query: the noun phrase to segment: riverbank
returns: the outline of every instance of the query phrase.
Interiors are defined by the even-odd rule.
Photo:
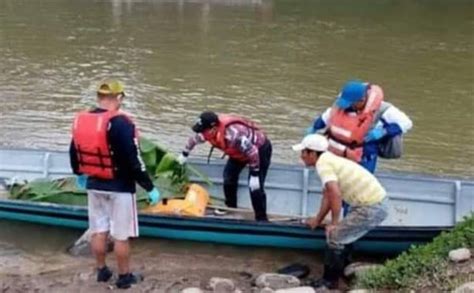
[[[253,281],[263,273],[271,273],[291,263],[307,264],[312,269],[309,278],[321,276],[322,268],[322,254],[312,251],[240,247],[192,242],[141,238],[133,242],[132,269],[145,275],[145,281],[132,288],[129,292],[179,292],[185,288],[196,287],[205,290],[209,288],[209,280],[214,277],[231,279],[236,287],[243,292],[252,292]],[[109,284],[99,284],[95,282],[94,259],[89,256],[73,257],[66,253],[66,247],[81,235],[81,231],[16,222],[0,221],[0,272],[0,292],[108,292],[114,288],[113,281]],[[456,242],[448,242],[449,246],[441,245],[439,240],[427,245],[420,255],[420,248],[414,251],[419,258],[413,259],[413,252],[404,254],[386,263],[386,269],[377,274],[366,277],[365,282],[352,282],[359,288],[371,288],[429,290],[453,289],[466,282],[471,281],[474,274],[474,258],[458,263],[453,263],[445,258],[421,269],[420,265],[432,258],[428,253],[438,253],[440,248],[444,250],[464,243],[469,246],[463,239],[471,239],[472,234],[465,234],[455,236]],[[356,254],[354,261],[381,263],[385,257]],[[114,258],[111,253],[108,257],[108,265],[116,271]],[[399,277],[392,280],[397,273]],[[345,286],[340,289],[349,289]]]
[[[237,255],[219,255],[195,253],[182,254],[154,251],[134,251],[133,260],[133,268],[142,273],[145,277],[144,281],[133,288],[129,292],[179,292],[183,289],[190,287],[206,288],[211,277],[231,278],[237,287],[244,292],[250,292],[252,279],[264,272],[271,272],[289,263],[284,260],[263,259],[258,257],[244,258]],[[9,292],[108,292],[114,288],[113,284],[100,284],[95,281],[95,276],[93,272],[94,260],[89,257],[71,257],[62,253],[55,255],[43,256],[19,255],[15,252],[9,256],[2,255],[2,264],[0,268],[0,292]],[[313,274],[320,273],[319,259],[315,256],[311,262]],[[113,258],[109,257],[109,265],[115,270]],[[308,258],[302,257],[300,261],[308,262]]]
[[[265,272],[274,272],[279,268],[293,262],[307,263],[311,268],[311,277],[317,277],[322,272],[321,255],[313,252],[280,250],[282,251],[265,252],[260,249],[243,249],[231,247],[215,247],[217,253],[213,253],[212,247],[204,247],[200,244],[196,244],[197,249],[193,252],[193,243],[177,244],[173,253],[169,242],[164,245],[162,250],[158,245],[155,251],[145,247],[151,244],[149,240],[134,246],[132,263],[134,270],[144,274],[145,280],[132,288],[129,292],[179,292],[185,288],[194,287],[200,288],[205,290],[209,288],[209,280],[214,277],[227,278],[232,280],[237,288],[244,292],[252,292],[252,282],[256,277]],[[100,284],[95,282],[95,275],[93,271],[94,261],[92,257],[72,257],[61,251],[36,254],[26,252],[11,245],[0,244],[0,292],[10,293],[20,292],[108,292],[114,289],[113,282],[109,284]],[[471,280],[474,272],[474,258],[470,260],[457,265],[451,264],[445,273],[453,279],[451,286],[455,286]],[[440,290],[436,285],[437,278],[423,276],[417,282],[417,289],[422,290]],[[115,263],[112,255],[108,255],[108,263],[115,270]]]
[[[128,292],[180,292],[183,288],[193,287],[206,288],[211,277],[231,278],[237,287],[244,292],[250,292],[253,279],[263,273],[273,272],[282,267],[295,262],[306,264],[311,268],[311,276],[317,276],[322,272],[321,254],[313,251],[237,247],[193,242],[161,240],[141,238],[133,242],[132,269],[144,274],[145,280]],[[3,222],[0,234],[0,292],[8,293],[17,292],[109,292],[113,285],[95,283],[94,262],[93,257],[72,257],[65,252],[68,245],[81,234],[77,231],[22,223]],[[116,271],[114,256],[109,253],[108,264]]]
[[[474,281],[474,259],[471,257],[474,250],[474,212],[469,217],[465,217],[463,221],[458,223],[451,231],[445,232],[434,238],[432,242],[424,245],[414,246],[394,259],[387,261],[384,265],[369,271],[358,278],[356,287],[361,288],[398,290],[402,289],[409,290],[437,290],[448,291],[453,290],[464,283]]]

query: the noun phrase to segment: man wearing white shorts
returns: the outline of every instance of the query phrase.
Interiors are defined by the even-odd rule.
[[[123,241],[131,238],[138,237],[138,222],[136,204],[136,198],[135,194],[122,192],[115,192],[95,190],[87,190],[88,197],[89,227],[92,233],[100,233],[109,232],[113,239]]]
[[[74,173],[78,175],[77,182],[80,189],[88,189],[89,227],[92,232],[91,247],[96,260],[97,276],[97,282],[108,282],[114,273],[106,266],[106,244],[109,232],[114,240],[114,252],[117,260],[118,272],[118,278],[115,285],[119,288],[125,289],[138,282],[139,276],[131,273],[129,264],[130,252],[129,238],[138,237],[138,224],[135,192],[137,183],[147,191],[151,204],[157,203],[160,196],[158,189],[153,184],[139,155],[138,142],[138,133],[132,119],[125,113],[119,110],[124,96],[123,87],[119,81],[110,80],[101,83],[97,92],[98,107],[89,111],[83,111],[77,114],[73,126],[73,136],[70,147],[70,162]]]

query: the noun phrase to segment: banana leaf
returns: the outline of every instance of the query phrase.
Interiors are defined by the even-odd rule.
[[[145,138],[141,138],[140,145],[141,157],[146,167],[147,171],[153,180],[154,185],[157,186],[161,193],[161,198],[168,198],[183,197],[186,186],[190,183],[189,174],[196,176],[209,185],[212,184],[207,176],[195,169],[188,166],[183,166],[178,163],[175,156],[162,147]],[[13,184],[9,191],[11,199],[15,199],[73,205],[87,205],[87,196],[85,190],[79,190],[76,185],[76,177],[69,177],[55,180],[38,179],[24,184]],[[148,196],[145,190],[138,186],[137,191],[137,200],[139,208],[147,205],[146,201]]]
[[[10,198],[33,201],[55,203],[73,205],[86,205],[87,201],[86,192],[83,190],[78,190],[75,186],[75,177],[70,177],[51,181],[44,179],[40,179],[24,184],[14,184],[10,189]]]
[[[146,167],[149,174],[154,174],[156,168],[159,163],[163,157],[167,153],[165,149],[152,142],[151,140],[144,138],[140,138],[140,147],[141,157]]]

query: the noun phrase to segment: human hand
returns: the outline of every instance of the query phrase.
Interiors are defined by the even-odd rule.
[[[251,191],[254,191],[260,189],[260,184],[259,177],[255,175],[251,175],[249,179],[249,187]]]
[[[158,189],[157,188],[153,188],[149,193],[148,191],[149,200],[151,205],[154,205],[158,203],[160,197],[160,193]]]
[[[313,230],[319,226],[320,224],[317,218],[318,217],[311,217],[306,220],[306,225],[307,225]]]
[[[386,134],[386,130],[382,127],[376,127],[378,128],[374,128],[367,133],[364,139],[365,142],[369,142],[378,140],[382,138]]]
[[[77,189],[81,190],[85,190],[86,188],[87,180],[88,176],[83,174],[76,176],[76,185]]]
[[[189,154],[189,153],[184,151],[178,156],[177,160],[180,165],[184,165],[186,163],[187,159],[187,158]]]

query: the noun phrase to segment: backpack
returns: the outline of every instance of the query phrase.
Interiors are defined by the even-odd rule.
[[[385,159],[397,159],[401,157],[403,153],[403,143],[402,134],[392,137],[388,137],[384,138],[379,142],[378,149],[378,156]],[[376,121],[379,120],[383,123],[384,127],[386,126],[387,122],[381,117],[384,112],[392,105],[386,102],[382,104]]]
[[[388,137],[381,140],[378,146],[378,156],[385,159],[396,159],[401,157],[403,152],[403,143],[402,136],[401,134],[393,137]]]

